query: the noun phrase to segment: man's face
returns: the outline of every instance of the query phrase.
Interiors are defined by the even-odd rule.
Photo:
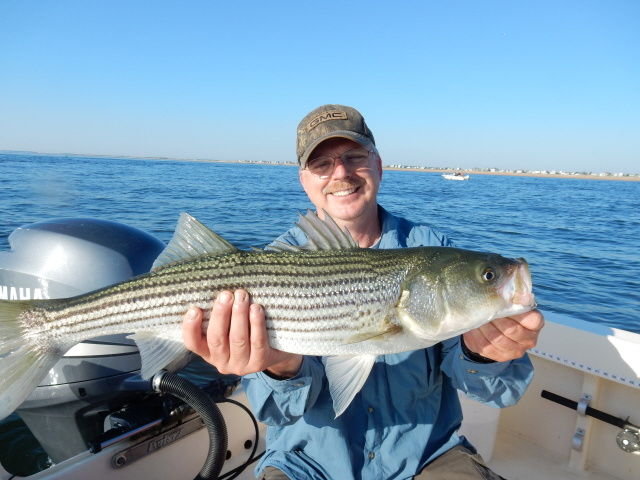
[[[377,215],[377,203],[376,198],[382,176],[381,158],[375,154],[370,154],[368,166],[352,169],[344,166],[339,157],[346,151],[363,147],[359,143],[343,138],[331,138],[321,143],[309,156],[310,160],[323,156],[334,156],[335,167],[332,174],[325,178],[321,178],[306,169],[300,170],[300,180],[306,193],[316,208],[319,216],[323,219],[323,209],[336,220],[353,221],[364,215]]]

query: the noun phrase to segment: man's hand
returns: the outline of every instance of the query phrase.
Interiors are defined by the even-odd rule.
[[[522,314],[496,319],[478,328],[463,334],[464,342],[468,349],[484,357],[497,361],[505,361],[514,360],[522,357],[528,349],[535,347],[539,333],[544,325],[543,315],[536,309]]]
[[[191,307],[183,317],[182,333],[186,347],[216,367],[220,373],[244,375],[269,369],[271,376],[287,378],[293,377],[299,372],[303,356],[284,352],[271,348],[267,335],[264,310],[260,305],[250,303],[249,294],[243,290],[239,290],[234,293],[227,291],[221,292],[213,303],[207,330],[203,332],[202,326],[203,316],[201,308]]]

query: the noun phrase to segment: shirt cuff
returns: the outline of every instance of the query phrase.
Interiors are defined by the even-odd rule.
[[[460,336],[460,345],[463,353],[466,358],[471,361],[475,363],[488,364],[492,363],[496,363],[498,361],[483,356],[468,349],[464,341],[463,336]]]
[[[484,363],[476,362],[466,356],[463,352],[462,347],[462,343],[458,343],[456,356],[459,357],[461,370],[468,379],[484,377],[494,377],[503,373],[512,363],[512,361],[499,362],[495,361],[488,363]]]
[[[312,375],[309,363],[308,358],[304,355],[300,371],[294,377],[283,379],[277,379],[270,376],[263,372],[256,373],[256,377],[262,381],[265,384],[275,391],[284,392],[293,390],[308,386],[312,381]]]

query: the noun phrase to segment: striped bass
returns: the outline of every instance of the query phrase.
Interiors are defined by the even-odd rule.
[[[141,376],[148,379],[186,351],[181,336],[182,316],[191,305],[200,306],[208,320],[212,301],[221,290],[247,289],[253,301],[264,306],[269,343],[277,349],[293,353],[322,356],[337,416],[345,410],[368,376],[376,356],[424,348],[477,327],[493,319],[525,312],[535,307],[527,261],[448,247],[422,247],[388,250],[360,249],[346,230],[342,231],[328,215],[324,222],[311,211],[298,222],[309,242],[301,248],[276,242],[268,251],[241,251],[187,214],[182,213],[172,240],[154,264],[151,272],[112,286],[67,299],[0,301],[0,420],[16,409],[69,349],[79,342],[103,335],[129,333],[141,351]]]

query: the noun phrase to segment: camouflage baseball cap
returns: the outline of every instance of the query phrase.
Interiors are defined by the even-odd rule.
[[[372,132],[367,126],[361,114],[355,109],[347,106],[328,104],[315,109],[305,116],[299,124],[297,131],[297,156],[300,167],[304,168],[311,152],[322,142],[330,138],[340,137],[352,140],[364,146],[375,145],[375,141]]]

